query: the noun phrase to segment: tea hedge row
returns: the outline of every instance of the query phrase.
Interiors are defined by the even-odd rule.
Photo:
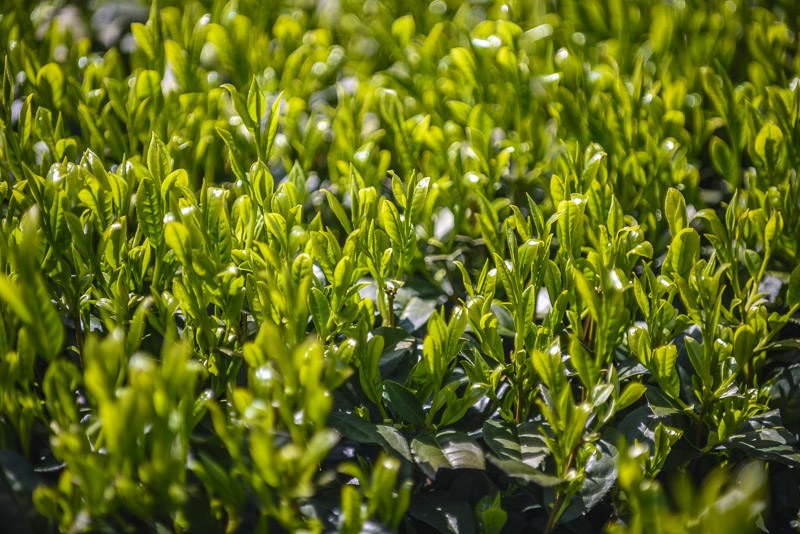
[[[4,64],[0,101],[0,160],[3,238],[0,242],[0,509],[14,531],[415,531],[496,532],[518,529],[631,532],[784,529],[798,519],[798,349],[800,202],[798,11],[793,2],[698,1],[428,2],[156,2],[149,8],[109,2],[91,6],[13,1],[2,6],[0,34]]]

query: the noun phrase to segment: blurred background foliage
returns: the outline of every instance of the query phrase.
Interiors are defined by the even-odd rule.
[[[0,467],[0,507],[18,532],[175,530],[507,531],[532,526],[540,530],[636,532],[795,527],[800,508],[798,378],[800,168],[800,5],[791,0],[395,1],[282,1],[89,2],[4,0],[0,13],[0,55],[4,57],[0,151],[3,240],[0,244]]]

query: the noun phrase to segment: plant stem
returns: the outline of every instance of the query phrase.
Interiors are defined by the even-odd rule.
[[[705,405],[701,409],[695,430],[695,436],[696,448],[701,449],[702,434],[702,430],[706,413]]]
[[[78,354],[78,361],[82,369],[83,365],[82,356],[84,343],[83,338],[83,334],[81,321],[79,307],[78,309],[76,305],[75,313],[73,315],[73,323],[75,332],[76,342],[76,346]]]
[[[542,534],[551,534],[555,526],[560,514],[560,510],[566,497],[566,492],[558,490],[556,495],[556,499],[549,516],[547,524]],[[575,458],[577,450],[577,446],[576,449],[571,452],[569,456],[564,471],[564,475],[568,472]]]
[[[388,304],[389,326],[393,328],[396,326],[394,311],[394,299],[396,294],[396,290],[387,288],[386,293]]]
[[[240,325],[239,327],[240,331],[239,336],[242,350],[247,341],[247,315],[245,312],[241,312],[240,317]]]
[[[565,496],[564,492],[559,491],[557,494],[556,500],[549,516],[547,524],[542,534],[549,534],[553,531],[557,519],[558,511],[562,505],[564,500]]]

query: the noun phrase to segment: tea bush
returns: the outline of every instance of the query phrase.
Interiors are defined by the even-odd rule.
[[[0,510],[8,532],[246,532],[255,531],[428,532],[711,532],[784,531],[797,525],[800,508],[800,262],[800,53],[800,10],[793,0],[354,1],[161,0],[146,6],[131,3],[5,0],[0,11],[0,45],[4,63],[0,96],[0,467]]]

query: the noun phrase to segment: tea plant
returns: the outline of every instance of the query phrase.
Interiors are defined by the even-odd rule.
[[[15,532],[483,531],[786,531],[799,521],[800,339],[800,150],[800,12],[794,2],[643,1],[329,2],[230,0],[71,3],[7,1],[0,10],[0,223],[0,504],[5,528]]]

